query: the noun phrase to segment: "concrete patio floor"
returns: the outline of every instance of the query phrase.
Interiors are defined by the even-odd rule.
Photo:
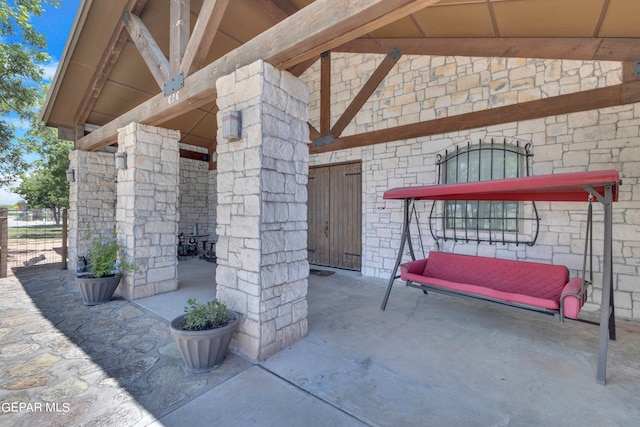
[[[130,302],[120,298],[94,308],[83,306],[71,274],[65,272],[0,281],[0,425],[142,425],[173,426],[252,425],[261,426],[414,425],[427,426],[562,425],[633,426],[640,424],[640,323],[618,320],[618,340],[610,343],[606,387],[595,383],[599,329],[593,325],[569,321],[561,324],[551,317],[486,302],[422,292],[396,284],[385,312],[379,310],[387,281],[339,273],[324,277],[312,273],[309,278],[309,335],[302,341],[257,364],[231,353],[221,367],[207,374],[185,374],[166,326],[169,319],[180,314],[187,298],[194,296],[203,300],[216,295],[212,281],[214,265],[195,259],[180,264],[180,289],[176,292]],[[66,404],[57,411],[13,411],[12,402]]]

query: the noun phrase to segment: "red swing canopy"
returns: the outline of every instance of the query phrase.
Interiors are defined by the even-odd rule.
[[[547,201],[570,202],[585,202],[589,200],[590,191],[605,197],[605,191],[606,187],[612,187],[612,201],[618,201],[620,179],[617,170],[604,170],[570,173],[502,179],[496,180],[424,186],[404,187],[387,190],[383,195],[384,199],[448,200],[480,200],[509,201]]]

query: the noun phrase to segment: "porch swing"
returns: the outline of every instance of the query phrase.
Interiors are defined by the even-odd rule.
[[[403,226],[397,259],[388,284],[381,308],[385,310],[394,281],[400,278],[406,281],[407,286],[459,295],[463,295],[556,315],[562,321],[565,317],[577,318],[580,309],[586,298],[586,288],[593,280],[592,261],[589,262],[589,280],[586,280],[587,260],[592,258],[592,202],[597,201],[602,204],[604,212],[603,269],[599,330],[599,350],[596,380],[601,384],[605,384],[608,339],[615,340],[615,320],[613,294],[612,247],[612,203],[618,200],[620,180],[618,171],[609,170],[501,179],[496,180],[389,189],[385,192],[383,198],[387,200],[404,200]],[[419,200],[569,202],[589,202],[582,276],[568,280],[568,269],[564,266],[445,253],[432,251],[428,257],[416,260],[411,239],[410,225],[413,217],[417,219],[414,202]],[[408,244],[411,261],[403,264],[404,250]],[[397,275],[399,267],[402,274]],[[546,289],[541,295],[539,290]]]

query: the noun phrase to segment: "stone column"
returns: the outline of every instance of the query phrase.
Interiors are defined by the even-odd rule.
[[[231,308],[244,314],[243,321],[231,347],[254,360],[264,359],[307,335],[307,291],[309,267],[307,257],[307,188],[309,151],[308,110],[308,89],[304,83],[287,72],[281,72],[263,61],[258,61],[216,81],[218,106],[217,185],[218,198],[217,217],[219,239],[217,245],[218,263],[216,277],[218,298]],[[234,110],[241,111],[242,132],[240,141],[227,141],[222,136],[222,119],[225,113]]]
[[[74,170],[75,181],[70,183],[68,219],[68,244],[69,270],[76,271],[78,256],[86,255],[89,241],[92,235],[107,235],[114,230],[115,224],[116,184],[115,180],[116,176],[114,153],[102,152],[91,152],[75,150],[69,154],[70,162],[69,169]]]
[[[207,231],[209,235],[209,242],[216,242],[218,238],[216,230],[217,226],[217,170],[210,170],[208,177],[208,186],[209,190],[208,199],[208,227]]]
[[[123,279],[118,291],[131,300],[174,290],[178,288],[177,273],[178,202],[179,184],[179,132],[140,124],[133,123],[120,130],[118,137],[119,152],[126,152],[127,168],[118,170],[116,221],[118,238],[124,246],[127,260],[138,267],[140,271],[127,273]]]

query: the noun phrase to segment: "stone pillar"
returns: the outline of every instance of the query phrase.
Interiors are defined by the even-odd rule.
[[[120,130],[118,137],[119,152],[126,152],[127,168],[118,170],[116,221],[118,238],[125,247],[126,260],[138,266],[139,271],[126,273],[118,290],[127,298],[136,299],[174,290],[178,288],[177,273],[178,202],[179,184],[179,132],[140,124],[133,123]]]
[[[69,154],[70,162],[69,169],[74,170],[75,181],[70,183],[68,219],[68,244],[69,270],[76,271],[78,255],[86,255],[90,238],[94,235],[107,235],[114,230],[115,225],[116,185],[116,174],[114,153],[102,152],[93,152],[74,150]]]
[[[218,125],[217,166],[217,233],[219,237],[217,245],[218,266],[216,274],[217,296],[231,308],[244,314],[243,321],[231,347],[254,360],[264,359],[307,335],[307,291],[309,267],[307,257],[307,188],[309,151],[308,110],[308,89],[304,83],[287,72],[281,72],[263,61],[257,61],[217,81]],[[241,140],[229,142],[222,137],[222,116],[233,109],[241,112]]]
[[[216,242],[218,238],[216,230],[217,226],[217,170],[210,170],[208,177],[209,188],[208,201],[208,227],[207,231],[209,234],[209,240],[212,242]]]

